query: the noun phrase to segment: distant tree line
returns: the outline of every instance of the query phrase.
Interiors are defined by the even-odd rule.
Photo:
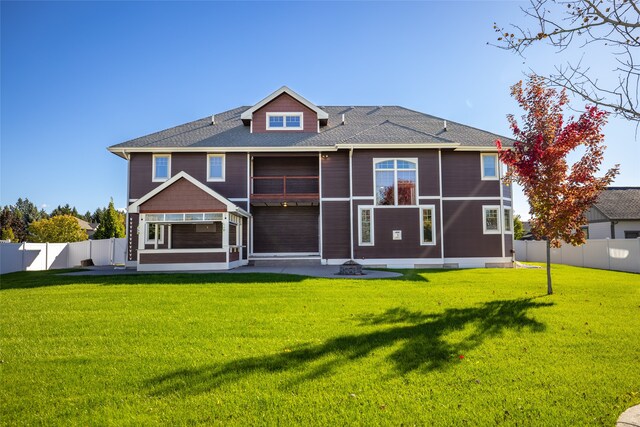
[[[1,234],[0,239],[15,242],[66,242],[86,240],[88,235],[75,218],[83,220],[89,223],[98,224],[98,227],[92,238],[98,239],[125,236],[125,214],[116,210],[112,199],[107,207],[96,209],[92,214],[89,210],[84,214],[79,214],[78,210],[68,204],[56,206],[49,214],[44,209],[40,209],[27,198],[19,198],[15,204],[3,206],[0,212],[0,226]]]

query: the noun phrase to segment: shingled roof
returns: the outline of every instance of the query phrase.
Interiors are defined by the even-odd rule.
[[[241,119],[241,114],[251,107],[243,106],[215,115],[215,125],[210,116],[109,147],[110,151],[117,153],[123,149],[158,148],[213,148],[228,149],[248,147],[268,147],[275,148],[307,147],[328,148],[342,145],[352,146],[376,144],[421,144],[458,147],[495,147],[495,139],[500,139],[506,147],[514,142],[508,138],[489,132],[447,120],[445,131],[443,119],[398,106],[331,106],[317,107],[327,112],[329,118],[326,126],[322,126],[319,133],[251,133],[249,127],[244,125]],[[345,124],[341,119],[345,114]]]
[[[640,187],[610,187],[602,192],[594,206],[604,215],[611,220],[640,220]]]

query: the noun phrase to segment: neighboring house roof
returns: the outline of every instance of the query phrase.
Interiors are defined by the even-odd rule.
[[[93,225],[79,218],[74,217],[77,221],[81,229],[85,230],[86,231],[95,231],[97,227],[97,223],[96,225]]]
[[[608,187],[600,195],[594,207],[610,220],[640,220],[640,187]]]
[[[226,111],[215,115],[215,125],[210,116],[108,147],[111,152],[121,155],[123,150],[141,151],[157,149],[182,149],[205,150],[212,147],[229,150],[247,148],[283,149],[326,148],[351,147],[362,148],[379,145],[394,145],[401,149],[416,145],[464,149],[495,148],[495,140],[500,139],[505,146],[512,146],[513,140],[496,134],[447,120],[440,118],[398,106],[333,106],[315,107],[328,115],[327,126],[321,126],[319,132],[285,132],[251,133],[249,126],[245,126],[241,117],[262,105],[259,103],[252,107],[245,106]],[[345,124],[341,123],[343,113],[345,117]]]

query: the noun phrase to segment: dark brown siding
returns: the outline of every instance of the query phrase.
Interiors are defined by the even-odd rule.
[[[247,178],[247,153],[226,153],[225,158],[225,182],[206,182],[207,160],[207,153],[171,153],[171,177],[183,171],[227,198],[246,198]],[[130,198],[135,199],[141,198],[150,191],[163,183],[161,182],[152,182],[152,154],[144,153],[132,153],[130,163]]]
[[[226,254],[222,252],[216,253],[156,253],[140,254],[140,264],[161,264],[184,263],[203,263],[222,262],[226,262]]]
[[[442,150],[442,164],[443,194],[446,197],[495,197],[500,195],[500,181],[496,180],[488,181],[481,181],[481,165],[479,152],[462,152],[446,151]]]
[[[253,177],[318,177],[319,161],[317,156],[289,157],[259,157],[255,156],[253,162]],[[286,189],[288,194],[318,194],[318,179],[296,178],[287,178]],[[284,180],[280,179],[254,179],[253,186],[253,194],[282,194],[284,191]]]
[[[374,246],[358,246],[358,206],[354,205],[354,255],[355,259],[368,258],[441,258],[440,246],[441,238],[439,227],[439,205],[434,201],[425,202],[435,206],[435,213],[436,245],[423,247],[420,243],[421,235],[421,221],[419,208],[374,208],[373,218],[374,222]],[[402,240],[393,240],[393,230],[402,230]]]
[[[172,225],[172,248],[222,248],[222,224],[218,222],[212,224],[203,224],[198,226],[195,224],[176,224]],[[207,232],[203,231],[206,226]]]
[[[162,212],[204,212],[227,211],[226,205],[185,179],[181,179],[141,205],[139,209],[141,213]]]
[[[229,257],[229,261],[238,261],[239,259],[239,252],[230,252]]]
[[[322,257],[325,259],[341,259],[350,258],[350,230],[349,201],[344,202],[323,202],[322,207],[323,233],[323,250]]]
[[[133,199],[139,199],[162,183],[152,182],[152,154],[148,153],[132,153],[130,158],[129,167],[129,197]]]
[[[138,230],[139,214],[129,214],[129,220],[127,232],[127,245],[128,261],[137,261],[137,255],[138,245],[139,239]]]
[[[349,158],[348,151],[342,150],[334,153],[327,153],[325,158],[321,160],[322,170],[322,197],[349,197]]]
[[[420,197],[439,195],[438,151],[439,150],[354,150],[353,157],[353,174],[354,178],[353,187],[353,196],[373,196],[373,158],[418,158],[418,187]]]
[[[501,234],[483,234],[483,218],[482,205],[497,205],[497,201],[448,201],[443,201],[444,219],[445,257],[501,257]]]
[[[511,234],[505,234],[505,256],[507,257],[511,257],[511,250],[513,249],[513,245],[512,236]]]
[[[319,211],[318,207],[254,207],[252,211],[254,228],[253,233],[254,253],[300,252],[319,252],[318,231],[318,221]]]
[[[317,132],[317,114],[312,110],[301,104],[288,94],[284,93],[253,113],[252,131],[255,133],[276,132]],[[278,131],[266,130],[267,123],[266,118],[266,112],[303,112],[303,130],[297,131],[286,130]]]

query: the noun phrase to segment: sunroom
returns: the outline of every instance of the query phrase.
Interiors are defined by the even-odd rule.
[[[249,214],[209,188],[183,172],[181,172],[131,205],[129,209],[129,214],[139,214],[138,233],[137,267],[138,271],[219,270],[231,269],[247,263],[246,246],[247,227]]]

